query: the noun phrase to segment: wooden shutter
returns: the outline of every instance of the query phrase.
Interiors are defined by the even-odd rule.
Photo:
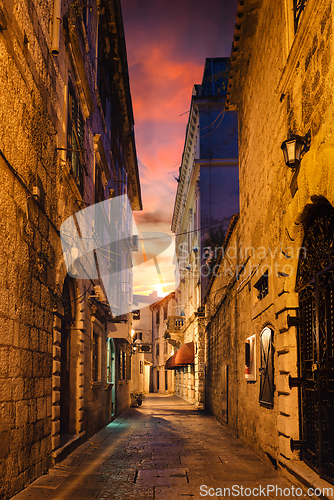
[[[260,373],[260,388],[259,401],[261,405],[269,408],[273,408],[274,388],[274,358],[273,335],[273,331],[267,327],[262,330],[260,337],[261,362]]]

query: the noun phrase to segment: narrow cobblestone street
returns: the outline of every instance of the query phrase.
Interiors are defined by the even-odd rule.
[[[130,409],[78,448],[62,462],[51,468],[48,474],[41,477],[19,494],[15,496],[15,500],[59,500],[122,499],[169,500],[191,498],[199,499],[204,497],[209,488],[231,488],[236,484],[240,494],[230,497],[253,498],[252,496],[241,494],[241,487],[252,489],[261,486],[273,485],[283,489],[292,487],[270,464],[265,463],[228,432],[212,417],[201,412],[178,397],[151,395],[146,398],[142,407]],[[210,494],[216,498],[229,498],[225,497]],[[274,493],[268,498],[278,498]],[[206,485],[207,489],[202,488],[202,496],[200,486]]]

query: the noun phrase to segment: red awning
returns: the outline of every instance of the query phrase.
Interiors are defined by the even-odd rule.
[[[173,355],[169,358],[167,360],[165,364],[165,369],[169,369],[170,370],[175,368],[175,354]]]
[[[194,342],[190,342],[184,344],[179,348],[177,352],[166,361],[165,368],[168,369],[175,369],[182,366],[186,366],[194,363]]]

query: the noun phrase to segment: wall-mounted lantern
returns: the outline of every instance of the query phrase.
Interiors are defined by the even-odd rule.
[[[292,169],[295,169],[299,164],[304,154],[309,150],[310,144],[310,131],[305,136],[293,135],[282,143],[281,148],[283,150],[284,158],[286,165]]]

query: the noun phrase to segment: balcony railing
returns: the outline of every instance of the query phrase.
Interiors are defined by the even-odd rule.
[[[182,330],[185,323],[185,316],[169,316],[167,320],[167,328],[166,332],[171,333],[180,333]]]

